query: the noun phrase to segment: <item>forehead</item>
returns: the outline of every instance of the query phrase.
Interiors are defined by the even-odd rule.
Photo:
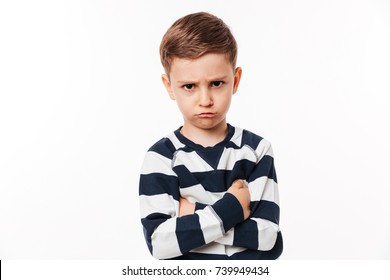
[[[217,78],[220,76],[226,76],[233,75],[234,69],[227,56],[223,54],[208,53],[196,59],[192,59],[174,58],[171,64],[171,68],[170,75],[172,79],[177,80],[184,80],[189,81],[193,79],[198,80],[204,78]]]

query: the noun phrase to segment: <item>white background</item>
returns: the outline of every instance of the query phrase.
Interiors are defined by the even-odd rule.
[[[281,224],[285,245],[283,259],[390,259],[389,186],[390,57],[390,3],[384,0],[290,1],[148,1],[90,0],[38,1],[0,1],[0,259],[152,259],[145,244],[139,217],[138,194],[139,171],[145,152],[152,144],[181,125],[182,118],[174,102],[169,99],[160,80],[162,72],[158,52],[161,37],[174,20],[190,12],[207,11],[220,17],[231,27],[239,45],[238,65],[243,68],[243,77],[228,117],[230,123],[250,130],[270,140],[273,145],[281,198]]]

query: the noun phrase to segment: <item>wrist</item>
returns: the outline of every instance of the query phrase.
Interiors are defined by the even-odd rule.
[[[219,217],[222,223],[225,233],[237,224],[244,221],[244,216],[243,209],[239,201],[233,194],[229,193],[225,193],[223,197],[211,206]]]

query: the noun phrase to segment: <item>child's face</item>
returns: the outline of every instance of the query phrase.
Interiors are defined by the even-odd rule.
[[[171,71],[169,77],[164,74],[162,78],[165,86],[171,99],[176,100],[178,106],[184,117],[184,128],[189,129],[193,128],[210,129],[215,128],[221,125],[226,125],[226,117],[231,101],[232,96],[237,90],[241,75],[241,67],[234,70],[226,55],[221,54],[208,53],[194,60],[174,58],[171,67]]]

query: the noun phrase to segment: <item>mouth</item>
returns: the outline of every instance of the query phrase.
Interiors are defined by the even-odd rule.
[[[202,118],[211,118],[217,115],[215,114],[217,113],[211,112],[204,112],[199,114],[198,114],[195,116]]]

